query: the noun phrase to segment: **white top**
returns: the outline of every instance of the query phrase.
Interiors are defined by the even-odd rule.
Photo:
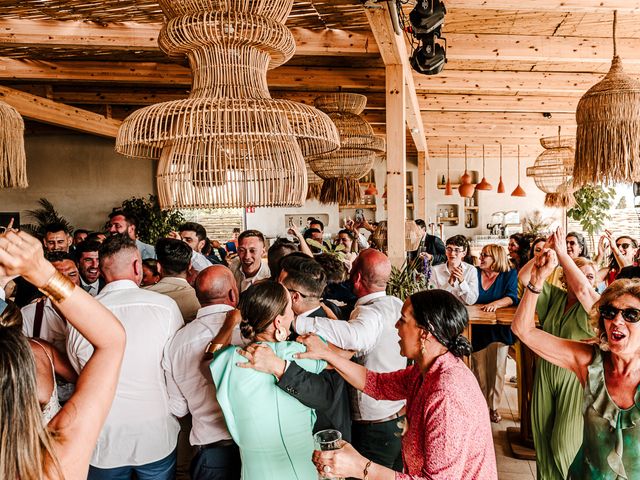
[[[142,289],[130,280],[119,280],[107,284],[96,298],[118,318],[125,328],[127,340],[120,376],[112,406],[99,437],[90,464],[99,468],[111,468],[123,466],[139,466],[165,458],[176,447],[179,424],[170,411],[168,395],[161,363],[165,346],[169,340],[183,324],[182,317],[175,301],[165,295]],[[69,332],[68,353],[74,367],[82,369],[93,353],[93,346],[72,327]]]
[[[208,267],[213,265],[203,254],[192,250],[191,263],[192,268],[196,271],[199,272],[203,270]]]
[[[81,287],[88,293],[92,296],[95,297],[99,292],[99,285],[100,281],[99,277],[95,282],[91,283],[88,283],[83,280],[81,276],[80,277]]]
[[[451,293],[464,303],[468,305],[472,305],[476,302],[479,295],[477,273],[475,267],[465,262],[461,263],[463,270],[463,282],[456,281],[455,285],[451,286],[448,281],[450,277],[450,272],[446,262],[432,267],[432,275],[429,284],[429,288],[443,289]]]
[[[67,328],[67,323],[62,317],[54,308],[50,299],[43,297],[40,301],[44,302],[44,306],[40,334],[38,338],[45,340],[52,344],[61,352],[65,351]],[[21,308],[23,319],[22,331],[28,337],[33,337],[36,308],[38,302],[35,301]]]
[[[195,319],[177,332],[165,349],[162,365],[164,369],[171,412],[180,418],[190,412],[192,416],[192,427],[189,439],[192,445],[203,445],[231,438],[226,426],[223,414],[216,398],[215,387],[203,356],[206,346],[218,333],[224,322],[226,315],[233,307],[223,304],[204,307],[199,310]],[[240,335],[239,326],[233,332],[231,343],[235,345],[243,345],[247,342]]]
[[[357,351],[357,361],[368,369],[377,372],[391,372],[406,368],[406,359],[400,355],[399,337],[395,325],[400,316],[402,303],[398,298],[386,295],[385,292],[376,292],[359,298],[348,322],[318,317],[297,317],[296,322],[296,330],[298,334],[314,332],[340,348]],[[380,420],[397,412],[404,406],[404,401],[390,401],[376,400],[361,392],[356,392],[353,399],[352,418],[356,420]]]
[[[232,262],[230,266],[235,278],[239,292],[241,293],[247,289],[256,282],[270,277],[271,273],[267,263],[263,259],[261,262],[261,266],[255,275],[247,278],[241,267],[241,263],[238,256]]]
[[[47,357],[51,366],[53,382],[53,389],[47,404],[42,407],[42,411],[43,421],[46,426],[61,409],[58,394],[56,379],[54,362],[49,352],[41,343],[34,339],[32,341],[38,345],[43,350]]]

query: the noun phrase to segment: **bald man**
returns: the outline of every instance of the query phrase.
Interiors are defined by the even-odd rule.
[[[195,319],[176,334],[166,349],[162,364],[164,369],[169,396],[171,412],[180,418],[191,412],[192,426],[189,440],[192,446],[197,447],[197,452],[191,463],[192,480],[217,478],[224,479],[240,479],[240,461],[239,450],[227,430],[223,415],[215,395],[215,388],[206,364],[203,363],[203,354],[209,341],[216,336],[223,324],[227,313],[236,307],[239,295],[236,281],[232,272],[226,266],[214,265],[202,270],[194,282],[197,297],[202,307],[198,311]],[[243,344],[238,326],[233,333],[231,342],[238,345]],[[211,476],[211,469],[215,470],[217,475]]]
[[[96,299],[115,314],[126,330],[127,342],[115,398],[97,443],[98,447],[93,454],[88,475],[89,480],[120,478],[152,478],[160,480],[171,480],[175,477],[176,461],[176,445],[179,428],[178,420],[170,413],[167,389],[161,365],[164,349],[169,340],[183,324],[181,313],[175,301],[168,296],[138,288],[142,278],[142,260],[135,242],[126,235],[118,234],[105,239],[99,250],[99,263],[106,285]],[[67,344],[70,359],[76,368],[81,370],[93,353],[93,346],[71,327]]]
[[[319,317],[296,317],[295,329],[298,334],[315,333],[341,348],[356,351],[356,361],[374,372],[392,372],[406,368],[406,359],[400,356],[399,338],[395,325],[400,316],[402,302],[397,298],[386,294],[386,288],[391,272],[391,264],[387,256],[373,248],[361,251],[353,264],[350,276],[354,293],[358,299],[349,320],[345,322]],[[378,401],[361,392],[352,394],[353,445],[364,457],[397,471],[402,470],[400,433],[402,429],[397,425],[404,417],[404,401]]]

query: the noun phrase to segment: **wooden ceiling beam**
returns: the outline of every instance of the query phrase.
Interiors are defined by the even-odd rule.
[[[76,49],[80,51],[103,50],[111,51],[122,50],[139,50],[153,52],[160,52],[157,41],[161,25],[149,23],[131,23],[100,25],[88,22],[20,19],[0,19],[0,46],[41,48]],[[296,55],[309,56],[339,55],[347,56],[378,55],[378,47],[370,32],[333,29],[313,30],[296,27],[290,29],[296,42]]]
[[[446,5],[448,10],[461,9],[489,9],[494,10],[499,8],[503,10],[526,11],[551,11],[572,12],[595,13],[610,13],[614,10],[618,10],[622,13],[635,13],[640,12],[640,0],[538,0],[529,2],[518,0],[502,0],[498,2],[486,0],[447,0]]]
[[[0,85],[0,100],[16,108],[21,115],[26,118],[83,132],[111,138],[116,137],[121,122],[101,115],[78,108],[73,107],[7,87]]]
[[[551,113],[575,113],[580,96],[564,96],[560,97],[536,96],[474,95],[418,94],[421,111],[439,111],[480,112],[489,112],[540,113],[544,112]]]

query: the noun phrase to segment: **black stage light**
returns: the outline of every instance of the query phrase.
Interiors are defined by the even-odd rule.
[[[409,19],[412,26],[414,36],[418,37],[422,35],[431,33],[443,25],[446,11],[443,1],[439,0],[422,0],[417,2],[414,8],[409,15]]]
[[[420,44],[413,52],[410,58],[410,63],[413,69],[419,73],[427,75],[434,75],[441,72],[446,62],[446,50],[443,46],[436,42],[436,38],[439,38],[439,30],[432,32],[432,34],[419,36]]]

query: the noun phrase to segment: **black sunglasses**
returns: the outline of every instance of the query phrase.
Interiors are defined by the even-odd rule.
[[[617,315],[620,312],[623,318],[626,322],[633,323],[640,321],[640,310],[635,308],[619,309],[611,305],[604,305],[599,307],[599,312],[602,318],[609,320],[613,320]]]
[[[627,250],[631,245],[630,243],[621,243],[616,245],[619,248]]]

